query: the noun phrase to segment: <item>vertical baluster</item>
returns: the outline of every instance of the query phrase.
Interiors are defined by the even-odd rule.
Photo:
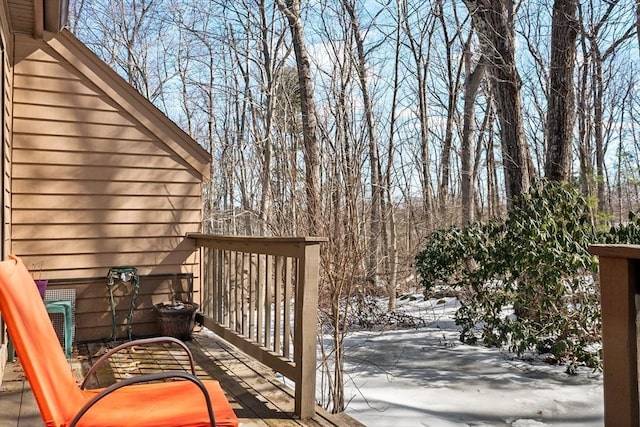
[[[256,337],[256,341],[258,345],[262,345],[264,341],[263,341],[262,337],[263,327],[264,305],[264,281],[265,275],[264,271],[266,262],[265,261],[266,256],[259,253],[258,258],[258,271],[257,290],[256,288],[257,296],[257,317],[256,330],[257,328]]]
[[[256,275],[258,260],[258,255],[254,253],[250,255],[250,260],[249,267],[250,271],[249,286],[249,299],[248,303],[249,317],[249,330],[247,336],[247,338],[251,339],[257,336],[257,332],[255,323],[256,321],[255,309],[257,289],[257,275]]]
[[[243,336],[247,337],[247,322],[248,324],[247,314],[248,314],[246,309],[247,305],[246,303],[248,283],[248,267],[246,263],[248,253],[244,252],[243,251],[241,261],[242,266],[241,289],[240,303],[241,321],[241,332]]]
[[[242,254],[234,251],[233,261],[235,268],[235,279],[233,285],[233,330],[240,333],[240,327],[242,313],[240,313],[239,301],[240,297],[240,288],[242,281],[242,266],[240,265],[242,256]]]
[[[215,260],[215,271],[213,280],[214,280],[215,295],[214,300],[215,298],[214,306],[215,304],[215,320],[219,323],[224,324],[223,312],[224,303],[223,305],[223,295],[222,284],[223,282],[222,278],[224,265],[223,256],[222,250],[218,249],[214,249],[213,253]]]
[[[271,345],[272,312],[272,299],[273,277],[272,271],[273,269],[273,257],[267,254],[265,265],[265,301],[264,308],[265,314],[264,337],[265,337],[264,346],[268,349]]]
[[[211,280],[214,266],[214,260],[211,256],[212,249],[208,248],[200,248],[202,263],[202,275],[200,279],[201,287],[202,291],[201,304],[200,308],[204,315],[209,317],[213,317],[213,307],[212,288],[213,284]]]
[[[231,251],[225,251],[224,254],[225,265],[224,272],[223,290],[224,316],[224,326],[230,327],[231,320],[230,319],[231,310],[230,307],[230,298],[229,291],[231,276]]]
[[[279,256],[275,256],[275,272],[274,295],[274,319],[273,336],[274,340],[273,347],[273,351],[279,354],[282,352],[281,344],[282,342],[281,338],[282,328],[282,293],[283,261],[283,257]]]
[[[290,359],[291,335],[291,325],[293,308],[292,305],[292,279],[293,265],[292,258],[287,257],[285,261],[284,282],[284,317],[283,340],[283,356]]]

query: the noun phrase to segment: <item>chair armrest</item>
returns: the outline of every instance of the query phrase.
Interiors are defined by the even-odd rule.
[[[75,427],[85,413],[86,413],[98,402],[111,393],[128,386],[148,382],[163,380],[173,378],[179,378],[193,382],[200,390],[204,394],[211,426],[215,426],[215,419],[211,400],[206,388],[202,382],[194,375],[183,372],[163,372],[165,373],[149,374],[137,377],[125,379],[106,388],[87,402],[75,416],[68,427]]]
[[[85,376],[80,386],[84,390],[89,380],[95,373],[100,366],[114,354],[125,349],[136,346],[143,346],[151,344],[166,343],[174,344],[182,348],[188,356],[192,376],[195,375],[195,367],[192,354],[188,347],[181,341],[172,337],[157,337],[153,338],[140,339],[126,342],[110,350],[98,359],[91,367]]]

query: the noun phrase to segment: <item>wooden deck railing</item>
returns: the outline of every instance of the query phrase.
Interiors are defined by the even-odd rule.
[[[321,238],[275,238],[219,236],[200,234],[188,234],[200,250],[201,268],[201,282],[200,303],[204,318],[204,325],[232,344],[291,380],[295,383],[295,413],[301,418],[310,418],[316,413],[315,386],[316,382],[318,283],[320,248]]]
[[[604,409],[605,425],[613,427],[638,427],[640,423],[639,408],[637,335],[638,329],[636,300],[640,294],[640,246],[630,245],[595,245],[590,247],[590,253],[599,256],[601,295],[604,379]]]

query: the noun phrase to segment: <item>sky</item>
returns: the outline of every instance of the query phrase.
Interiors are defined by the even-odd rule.
[[[426,319],[429,325],[423,328],[357,332],[350,334],[345,345],[346,363],[346,383],[345,399],[348,403],[346,413],[369,427],[396,425],[404,427],[421,426],[439,427],[458,426],[509,426],[522,427],[545,426],[604,426],[602,373],[579,367],[577,376],[566,374],[564,366],[546,364],[541,357],[532,355],[522,360],[503,350],[462,344],[458,340],[458,333],[453,318],[457,301],[451,297],[441,300],[424,300],[420,294],[414,301],[400,301],[400,309]]]

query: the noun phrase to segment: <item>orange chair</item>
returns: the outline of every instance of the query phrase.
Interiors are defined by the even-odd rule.
[[[87,390],[77,385],[57,338],[44,305],[28,271],[20,259],[11,256],[9,260],[0,262],[0,310],[14,344],[16,351],[39,407],[42,418],[47,427],[73,427],[90,426],[94,427],[125,426],[148,427],[169,427],[238,426],[238,420],[217,381],[201,381],[194,375],[182,372],[170,372],[129,378],[104,389]],[[158,382],[157,381],[177,378],[181,381]],[[140,340],[139,344],[144,344],[150,340]],[[128,347],[134,344],[128,343],[122,347]],[[106,357],[119,349],[114,349]],[[168,339],[172,343],[178,340]]]

